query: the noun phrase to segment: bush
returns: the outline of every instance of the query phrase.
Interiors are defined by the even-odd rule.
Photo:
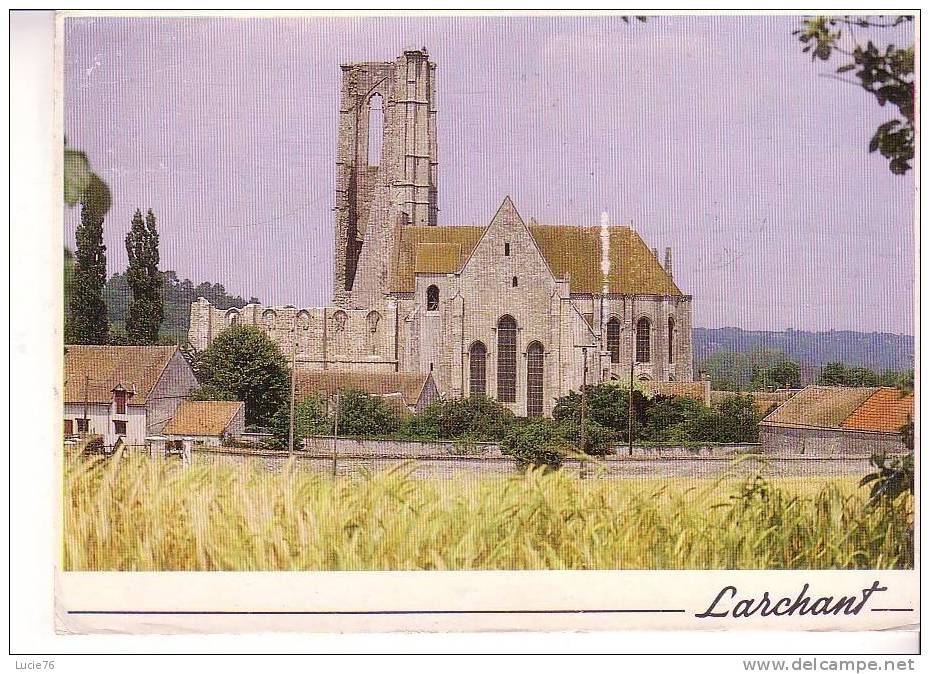
[[[600,427],[612,433],[612,440],[628,442],[629,398],[629,389],[610,383],[585,386],[587,397],[587,418]],[[572,390],[568,395],[559,398],[553,410],[553,419],[562,422],[569,422],[577,428],[580,423],[582,394]],[[633,438],[639,437],[650,401],[641,390],[633,389]]]
[[[357,389],[348,389],[340,391],[338,406],[338,432],[339,436],[380,437],[391,435],[397,429],[400,421],[397,414],[393,409],[389,408],[382,397],[371,395]]]
[[[555,470],[561,467],[565,455],[572,451],[571,443],[564,437],[564,427],[547,419],[537,419],[515,427],[505,438],[500,445],[503,454],[513,457],[521,468],[538,467]]]
[[[466,398],[459,398],[435,402],[426,407],[422,412],[401,422],[398,435],[406,439],[458,440],[463,439],[474,441],[501,441],[518,422],[518,418],[508,408],[485,396],[477,395]]]

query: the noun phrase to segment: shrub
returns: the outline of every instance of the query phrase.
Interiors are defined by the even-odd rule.
[[[521,468],[538,467],[554,470],[561,467],[565,454],[572,450],[571,443],[564,437],[564,427],[545,419],[537,419],[515,427],[505,438],[500,445],[503,454],[513,457]]]
[[[358,436],[363,437],[386,436],[392,434],[398,427],[400,421],[396,412],[387,405],[382,397],[371,395],[357,389],[347,389],[340,392],[338,404],[338,435],[343,436]]]
[[[587,418],[604,429],[611,431],[615,440],[628,441],[628,431],[629,389],[609,382],[595,385],[588,385],[584,389],[587,394]],[[562,422],[569,422],[576,426],[580,425],[582,394],[572,390],[568,395],[558,398],[553,411],[553,419]],[[642,390],[633,388],[633,438],[639,437],[650,402]]]
[[[409,439],[438,439],[449,440],[466,439],[474,441],[501,441],[518,422],[518,418],[507,408],[486,396],[476,395],[465,398],[458,398],[434,402],[417,415],[405,420],[400,424],[399,436]]]

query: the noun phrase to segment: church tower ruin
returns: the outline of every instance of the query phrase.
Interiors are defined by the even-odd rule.
[[[380,306],[389,286],[390,263],[403,225],[437,225],[437,200],[436,67],[424,48],[407,50],[394,61],[353,63],[343,66],[337,162],[335,238],[334,301],[339,306],[351,308]]]

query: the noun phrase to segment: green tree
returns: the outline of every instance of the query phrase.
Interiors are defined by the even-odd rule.
[[[869,152],[879,151],[888,161],[891,173],[902,175],[909,171],[914,157],[915,128],[914,67],[914,45],[899,47],[892,43],[880,48],[869,39],[863,44],[859,41],[857,31],[874,33],[876,29],[890,29],[912,21],[914,16],[877,17],[847,16],[819,16],[804,20],[801,28],[793,32],[805,46],[802,51],[811,54],[812,60],[828,61],[835,53],[846,57],[846,62],[837,68],[835,78],[862,88],[875,99],[880,107],[890,103],[897,111],[897,117],[883,123],[879,126],[869,142]],[[847,79],[839,76],[844,73],[852,73],[856,79]]]
[[[159,240],[154,213],[149,209],[143,223],[141,211],[137,209],[132,220],[131,228],[125,240],[129,261],[127,278],[131,293],[126,324],[126,333],[131,344],[145,345],[158,343],[159,330],[163,316],[163,303],[161,294],[162,276],[158,269],[159,261]]]
[[[228,328],[215,337],[208,348],[196,356],[194,368],[201,385],[245,403],[246,421],[248,425],[268,426],[273,423],[276,415],[288,408],[290,391],[290,375],[285,358],[275,343],[258,327],[250,325],[241,325]]]
[[[630,396],[629,389],[613,383],[603,383],[584,387],[587,394],[587,419],[610,432],[614,441],[628,442],[628,428]],[[559,422],[566,422],[580,434],[582,396],[581,392],[572,391],[557,399],[552,418]],[[633,386],[633,432],[634,440],[639,436],[646,417],[646,412],[649,402],[646,392]]]
[[[728,397],[715,408],[715,417],[713,429],[704,439],[715,442],[724,443],[755,443],[759,441],[759,423],[761,419],[755,408],[754,401],[751,395]]]
[[[820,374],[817,381],[818,385],[829,386],[847,386],[850,379],[848,371],[845,365],[840,362],[829,362],[822,366]]]
[[[705,439],[698,436],[695,429],[712,428],[715,420],[714,411],[699,401],[692,398],[682,397],[658,396],[653,400],[646,413],[646,422],[641,436],[644,440],[663,443],[686,443]]]
[[[95,213],[85,202],[82,206],[81,222],[76,231],[77,253],[70,285],[69,315],[66,324],[66,342],[73,344],[106,344],[108,340],[108,327],[107,308],[103,298],[103,290],[106,279],[106,248],[103,242],[103,216]]]
[[[800,365],[796,362],[785,359],[770,365],[758,365],[753,367],[753,373],[749,383],[749,390],[764,391],[770,389],[787,388],[792,389],[801,388],[801,376]]]

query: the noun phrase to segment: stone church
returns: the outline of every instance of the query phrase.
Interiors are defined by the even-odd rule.
[[[582,385],[632,376],[640,380],[688,381],[692,379],[691,296],[683,294],[673,280],[671,249],[665,248],[664,265],[630,225],[609,224],[605,213],[598,225],[541,224],[524,218],[507,196],[485,226],[439,225],[436,68],[425,49],[406,51],[394,61],[344,64],[337,155],[333,307],[251,306],[221,311],[202,298],[192,305],[189,339],[195,349],[205,349],[216,334],[235,323],[259,325],[301,369],[364,372],[376,378],[396,372],[430,373],[444,398],[486,394],[521,415],[547,415],[557,398]]]

